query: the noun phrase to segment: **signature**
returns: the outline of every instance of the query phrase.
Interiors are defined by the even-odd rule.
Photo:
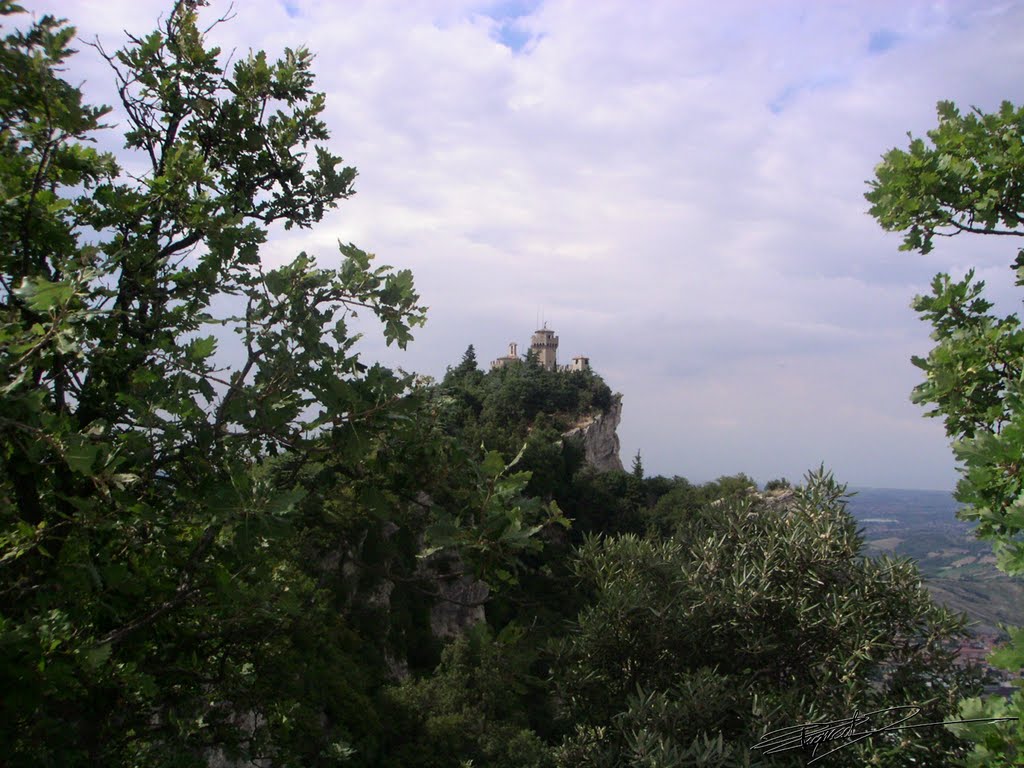
[[[810,749],[812,758],[808,761],[809,765],[843,748],[877,734],[915,728],[932,727],[961,723],[1007,721],[1017,721],[1017,717],[985,718],[904,724],[922,712],[920,707],[905,705],[876,710],[868,713],[855,712],[851,717],[830,721],[819,721],[784,728],[769,732],[753,747],[770,754],[796,749]],[[888,714],[898,719],[874,728],[871,720]],[[819,748],[824,748],[834,742],[840,742],[829,751],[818,754]]]

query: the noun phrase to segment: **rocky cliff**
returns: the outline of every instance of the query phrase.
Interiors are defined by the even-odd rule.
[[[464,575],[455,580],[441,582],[438,587],[438,596],[430,611],[430,624],[432,635],[437,638],[446,639],[460,636],[477,623],[485,620],[485,605],[490,593],[488,585],[469,575]]]
[[[562,436],[566,439],[576,439],[581,440],[584,448],[586,461],[598,471],[624,470],[619,456],[620,444],[616,429],[621,421],[622,395],[617,393],[613,397],[611,407],[608,412],[588,417]]]

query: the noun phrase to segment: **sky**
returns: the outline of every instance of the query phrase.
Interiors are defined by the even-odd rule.
[[[862,197],[882,153],[933,127],[938,100],[993,110],[1003,101],[1024,102],[1024,2],[959,2],[607,2],[431,0],[238,0],[232,20],[211,30],[210,39],[237,58],[260,48],[272,55],[303,44],[316,53],[317,85],[326,93],[330,148],[359,170],[355,194],[312,230],[275,233],[262,256],[273,267],[306,250],[324,267],[338,264],[337,240],[355,243],[388,264],[413,270],[429,319],[404,354],[367,334],[365,356],[439,378],[472,343],[484,366],[516,340],[523,350],[540,321],[558,332],[560,362],[581,353],[623,398],[622,457],[626,466],[639,450],[647,474],[680,475],[699,482],[742,471],[762,482],[782,476],[795,480],[821,463],[853,486],[951,489],[958,475],[942,425],[908,400],[920,374],[909,359],[930,349],[929,331],[908,306],[939,270],[959,275],[973,265],[1007,313],[1020,306],[1010,271],[1013,243],[944,239],[929,256],[898,252],[899,235],[881,232]],[[131,33],[147,32],[171,3],[148,0],[27,0],[29,11],[67,16],[82,37],[116,50]],[[82,44],[66,75],[95,103],[115,103],[112,79],[95,50]],[[213,21],[229,4],[213,0],[204,18]]]

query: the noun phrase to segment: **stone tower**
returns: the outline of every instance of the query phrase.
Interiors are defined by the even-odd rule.
[[[499,368],[512,363],[516,363],[520,362],[517,351],[517,342],[510,342],[508,354],[506,356],[498,358],[491,363],[492,369]]]
[[[557,349],[559,340],[552,330],[548,329],[546,323],[543,327],[535,332],[532,337],[531,344],[531,349],[536,355],[541,366],[549,371],[557,370]]]
[[[573,357],[571,363],[568,368],[569,371],[585,371],[590,369],[590,363],[588,357],[578,355]]]

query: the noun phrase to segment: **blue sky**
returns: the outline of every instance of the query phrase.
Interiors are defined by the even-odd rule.
[[[533,38],[529,27],[523,24],[520,20],[526,20],[536,11],[540,4],[540,0],[507,0],[503,2],[497,2],[483,7],[480,12],[483,16],[488,17],[494,21],[495,25],[492,31],[492,39],[516,53],[522,52]]]
[[[472,342],[485,362],[504,353],[510,340],[526,345],[540,311],[560,336],[562,359],[583,353],[624,398],[623,459],[641,450],[647,471],[705,480],[742,470],[763,481],[826,463],[840,479],[861,486],[951,488],[957,475],[940,423],[924,419],[907,395],[919,378],[909,359],[929,349],[928,331],[908,307],[937,270],[960,272],[974,264],[1010,312],[1019,306],[1009,271],[1011,245],[957,239],[927,257],[897,253],[898,237],[884,234],[866,214],[865,183],[883,152],[932,127],[941,98],[993,110],[1002,99],[1024,102],[1024,5],[1004,2],[722,2],[502,2],[247,0],[211,36],[228,52],[306,45],[315,51],[319,87],[326,91],[332,148],[360,170],[356,194],[312,232],[276,233],[265,250],[266,263],[278,264],[307,249],[327,265],[337,262],[336,240],[354,241],[390,264],[412,268],[431,315],[406,354],[367,338],[367,355],[438,377]],[[29,10],[59,12],[111,50],[123,41],[123,30],[145,32],[169,3],[140,0],[28,1]],[[69,79],[84,82],[93,101],[114,102],[113,86],[93,50],[82,45]],[[214,0],[210,19],[229,4]]]

